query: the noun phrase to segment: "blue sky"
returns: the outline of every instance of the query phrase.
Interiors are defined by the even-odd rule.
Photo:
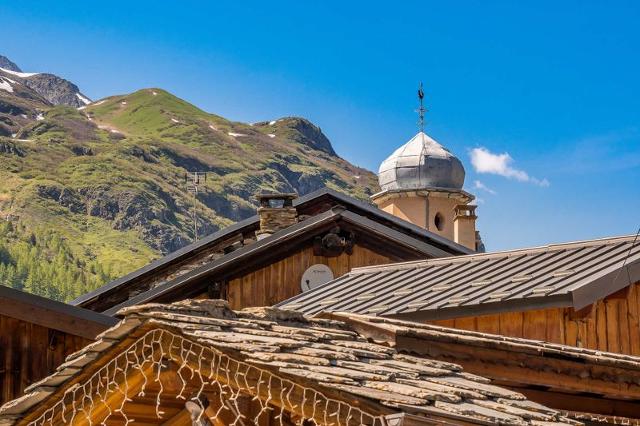
[[[490,250],[634,233],[640,222],[640,2],[564,1],[355,2],[194,2],[185,0],[178,3],[152,1],[66,2],[1,2],[0,7],[0,52],[14,60],[26,71],[49,71],[71,79],[92,99],[149,87],[162,87],[208,111],[239,121],[256,121],[291,115],[305,116],[321,126],[339,154],[354,163],[376,171],[381,160],[416,133],[415,93],[418,82],[423,80],[428,108],[426,132],[459,156],[467,169],[466,188],[479,196],[479,227]]]

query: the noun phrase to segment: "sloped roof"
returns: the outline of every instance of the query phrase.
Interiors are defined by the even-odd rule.
[[[443,256],[472,253],[473,251],[454,242],[383,211],[374,206],[330,189],[324,188],[293,200],[293,204],[301,214],[318,215],[318,210],[325,211],[336,206],[342,206],[353,213],[378,223],[383,226],[412,238],[419,240],[426,245],[431,246],[431,253],[436,256]],[[72,305],[87,306],[93,301],[126,286],[130,283],[153,275],[159,270],[170,267],[174,264],[178,264],[239,233],[251,233],[259,228],[259,217],[255,215],[212,234],[202,239],[159,259],[154,261],[143,267],[81,296],[70,302]]]
[[[342,311],[415,320],[440,319],[546,307],[572,307],[580,309],[623,288],[640,279],[640,243],[633,235],[516,250],[460,256],[353,269],[350,273],[322,286],[283,302],[279,306],[312,314],[322,311]]]
[[[21,291],[0,285],[0,314],[13,318],[88,339],[92,339],[101,332],[115,324],[116,320],[112,317],[89,310]]]
[[[485,378],[467,373],[456,364],[402,354],[391,347],[371,342],[342,321],[306,317],[299,313],[273,308],[252,308],[235,312],[230,310],[226,302],[210,300],[189,300],[168,305],[152,304],[128,308],[120,312],[125,318],[116,326],[104,333],[97,342],[70,356],[55,374],[29,387],[25,396],[4,405],[0,410],[0,425],[12,424],[27,415],[36,415],[78,388],[77,376],[95,374],[93,370],[104,364],[102,357],[125,340],[127,349],[130,341],[152,330],[162,329],[238,361],[263,368],[294,383],[304,382],[318,392],[339,395],[345,400],[386,407],[386,412],[413,414],[419,418],[446,419],[453,423],[464,422],[475,424],[576,424],[555,411],[526,399],[522,394],[493,385]]]
[[[183,274],[170,281],[163,283],[126,300],[106,310],[105,314],[113,314],[122,308],[138,304],[160,301],[169,303],[172,299],[167,300],[167,295],[179,293],[182,298],[194,296],[203,290],[191,284],[202,281],[205,277],[214,274],[235,273],[258,259],[263,263],[267,256],[278,254],[278,247],[285,247],[288,251],[298,239],[306,240],[314,233],[325,231],[338,224],[348,224],[358,229],[362,229],[366,236],[359,237],[358,241],[364,241],[365,237],[381,239],[389,246],[393,243],[395,253],[409,252],[416,256],[440,256],[447,255],[442,250],[435,248],[429,244],[389,228],[369,219],[339,207],[332,209],[311,217],[279,231],[254,243],[245,246]]]

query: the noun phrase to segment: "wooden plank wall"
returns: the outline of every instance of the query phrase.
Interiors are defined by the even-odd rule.
[[[618,293],[596,303],[585,311],[576,313],[572,308],[561,308],[508,313],[435,321],[430,323],[451,327],[496,334],[540,340],[580,347],[632,355],[640,355],[640,283],[637,283]]]
[[[349,272],[352,268],[390,263],[392,259],[374,252],[367,248],[355,245],[351,256],[344,253],[336,257],[314,256],[312,247],[305,248],[284,259],[238,278],[230,280],[228,284],[227,298],[232,309],[241,309],[246,307],[269,306],[287,299],[300,293],[300,281],[305,270],[313,264],[324,264],[330,267],[336,278]]]
[[[25,387],[51,374],[64,360],[66,356],[80,349],[90,343],[90,340],[68,334],[6,316],[0,315],[0,404],[17,397],[21,395]]]

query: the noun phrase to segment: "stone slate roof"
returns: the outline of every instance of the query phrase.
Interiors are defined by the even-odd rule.
[[[512,353],[522,353],[550,359],[559,359],[571,361],[586,367],[580,374],[585,377],[590,377],[587,367],[594,366],[620,368],[624,369],[630,373],[627,377],[623,377],[618,373],[617,382],[622,382],[626,379],[631,383],[638,383],[640,375],[640,357],[631,355],[596,350],[530,339],[505,336],[481,332],[445,327],[437,325],[416,323],[393,319],[342,312],[322,313],[317,317],[342,321],[357,329],[364,327],[374,331],[377,341],[384,341],[395,347],[397,341],[405,337],[419,339],[425,345],[444,342],[479,348],[489,348]],[[531,366],[532,370],[538,366]],[[369,334],[365,332],[360,334]]]
[[[350,273],[324,285],[283,302],[277,305],[310,314],[322,311],[349,312],[419,321],[496,313],[500,312],[553,307],[572,307],[578,310],[639,280],[640,276],[640,243],[633,235],[523,249],[425,260],[353,269]]]
[[[92,363],[112,347],[140,331],[156,328],[166,329],[239,360],[266,368],[293,381],[305,381],[321,392],[339,392],[347,399],[356,398],[398,412],[425,417],[450,419],[451,423],[466,422],[474,424],[543,425],[578,424],[551,409],[526,399],[522,394],[493,385],[486,378],[466,373],[459,365],[400,353],[388,346],[374,343],[355,331],[347,323],[335,320],[306,317],[299,313],[275,308],[251,308],[240,311],[231,311],[225,301],[189,300],[168,305],[150,304],[123,309],[119,314],[126,316],[119,324],[103,333],[96,342],[68,358],[67,362],[59,367],[57,372],[28,388],[25,396],[4,405],[0,410],[0,425],[11,424],[49,398],[60,398],[69,379],[91,368]]]

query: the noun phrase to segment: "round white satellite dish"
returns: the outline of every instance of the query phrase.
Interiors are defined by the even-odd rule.
[[[333,280],[334,276],[332,271],[327,265],[321,264],[316,264],[309,267],[304,273],[301,280],[301,288],[302,292],[306,292],[330,281]]]

